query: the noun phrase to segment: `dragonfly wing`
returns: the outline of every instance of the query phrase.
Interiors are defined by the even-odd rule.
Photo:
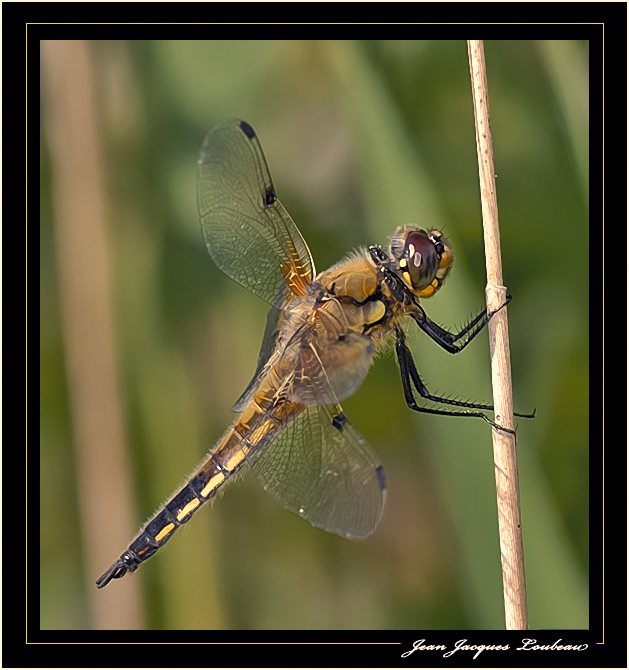
[[[259,483],[281,506],[302,517],[314,526],[349,539],[365,539],[374,534],[382,518],[386,502],[386,478],[384,469],[376,454],[357,429],[347,420],[339,406],[310,406],[284,427],[273,441],[260,451],[250,453],[247,458]]]
[[[232,412],[242,412],[249,402],[255,392],[264,378],[270,365],[273,365],[276,357],[281,353],[278,349],[278,339],[280,334],[284,313],[282,310],[272,306],[268,314],[266,326],[255,372],[251,381],[244,392],[236,402],[232,408]]]
[[[362,436],[345,417],[339,402],[354,393],[363,380],[371,364],[373,349],[370,339],[353,331],[339,332],[334,301],[328,301],[314,312],[294,332],[279,334],[288,341],[276,348],[280,355],[273,355],[260,374],[274,378],[270,386],[277,389],[274,397],[250,427],[253,447],[246,457],[263,488],[281,505],[315,526],[349,539],[365,539],[374,533],[383,515],[386,497],[386,477],[379,459]],[[265,430],[274,431],[276,425],[281,426],[276,434],[265,439]],[[262,393],[260,406],[265,405]]]
[[[233,279],[257,295],[279,308],[283,308],[294,295],[305,295],[307,286],[315,275],[314,264],[306,242],[277,197],[264,154],[257,136],[247,122],[231,119],[220,123],[209,132],[202,145],[198,176],[198,206],[203,233],[209,252],[217,266]]]

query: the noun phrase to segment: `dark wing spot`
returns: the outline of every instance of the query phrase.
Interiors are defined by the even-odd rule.
[[[348,420],[344,413],[342,413],[333,417],[332,422],[333,425],[337,430],[341,431],[343,426]]]
[[[277,200],[277,197],[274,190],[272,189],[271,189],[265,192],[264,205],[266,207],[270,207],[274,205]]]
[[[249,139],[253,139],[256,135],[254,130],[253,129],[249,124],[244,121],[241,121],[239,125],[241,129],[244,133]]]
[[[382,465],[381,465],[377,467],[376,472],[381,489],[384,490],[387,488],[386,474],[384,469]]]

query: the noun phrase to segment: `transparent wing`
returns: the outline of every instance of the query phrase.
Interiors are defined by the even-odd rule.
[[[248,455],[252,470],[262,487],[283,507],[305,519],[314,526],[349,539],[365,539],[374,534],[382,518],[386,502],[386,478],[384,469],[373,449],[348,420],[338,405],[334,407],[316,406],[309,407],[286,425],[274,440],[264,448]]]
[[[316,273],[310,252],[300,232],[278,199],[258,137],[246,122],[232,119],[220,123],[209,132],[202,145],[198,176],[198,206],[203,233],[210,255],[221,270],[248,289],[280,309],[295,295],[305,295],[307,286]]]
[[[354,393],[363,380],[372,361],[372,345],[369,338],[350,331],[341,337],[332,329],[325,328],[321,313],[322,307],[312,319],[307,319],[286,344],[268,372],[271,384],[276,390],[273,398],[264,406],[265,393],[261,393],[259,407],[264,407],[250,427],[248,439],[252,450],[246,455],[255,475],[262,486],[280,505],[302,517],[315,526],[350,539],[363,539],[374,533],[383,515],[386,497],[386,482],[384,470],[377,456],[362,436],[345,417],[338,401]]]
[[[281,354],[277,347],[284,312],[276,307],[272,306],[267,316],[267,321],[256,369],[252,379],[245,390],[232,408],[232,412],[242,412],[250,400],[267,373],[268,367],[273,365],[276,358]]]

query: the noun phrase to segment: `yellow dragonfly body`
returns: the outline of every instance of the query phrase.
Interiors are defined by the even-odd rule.
[[[272,305],[254,379],[233,408],[240,416],[179,491],[150,519],[133,542],[97,583],[99,588],[135,569],[169,540],[246,462],[262,486],[281,505],[319,528],[349,539],[364,539],[375,533],[384,513],[387,490],[385,471],[374,451],[343,413],[340,403],[354,393],[363,382],[376,351],[395,342],[406,401],[412,409],[438,414],[482,416],[491,407],[432,396],[421,382],[405,340],[402,322],[410,316],[437,344],[456,354],[484,327],[491,315],[482,312],[459,333],[453,334],[432,323],[418,302],[433,295],[441,286],[452,264],[452,251],[442,233],[408,225],[397,229],[391,237],[388,253],[376,246],[358,250],[326,271],[316,275],[310,251],[295,224],[277,198],[261,145],[253,129],[244,121],[227,120],[214,127],[205,138],[199,162],[198,202],[202,228],[209,253],[222,271]],[[413,395],[413,387],[425,399],[457,406],[457,412],[418,406]]]

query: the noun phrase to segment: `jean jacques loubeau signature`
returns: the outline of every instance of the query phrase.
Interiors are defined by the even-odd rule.
[[[426,639],[419,639],[413,643],[413,648],[401,654],[402,658],[406,658],[416,651],[433,651],[446,652],[442,654],[444,658],[452,656],[459,651],[463,651],[474,652],[474,659],[478,658],[483,651],[508,651],[512,648],[507,644],[502,645],[480,644],[468,644],[468,639],[463,639],[458,641],[454,644],[454,648],[450,649],[445,645],[434,645],[426,644]],[[552,644],[537,644],[537,639],[524,638],[522,641],[522,646],[516,647],[516,651],[584,651],[588,648],[588,644],[573,645],[559,643],[563,640],[559,639]]]

